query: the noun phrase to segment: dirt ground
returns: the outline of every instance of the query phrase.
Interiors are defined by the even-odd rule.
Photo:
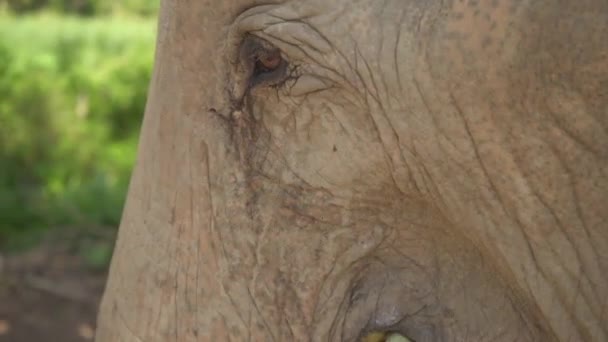
[[[106,276],[105,270],[93,270],[67,243],[44,242],[40,246],[19,255],[0,255],[0,342],[37,342],[41,341],[76,342],[93,341],[97,308],[102,294]]]

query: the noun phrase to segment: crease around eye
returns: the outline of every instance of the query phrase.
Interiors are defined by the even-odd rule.
[[[302,96],[313,93],[332,88],[334,87],[334,83],[324,78],[315,76],[309,74],[305,74],[297,78],[299,79],[289,89],[290,95],[295,96]]]

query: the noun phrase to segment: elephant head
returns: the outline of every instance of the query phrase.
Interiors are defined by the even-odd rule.
[[[163,0],[161,10],[155,66],[138,154],[99,319],[98,341],[367,341],[389,338],[419,341],[608,341],[608,151],[608,5],[607,1],[437,0],[323,0],[259,1]]]

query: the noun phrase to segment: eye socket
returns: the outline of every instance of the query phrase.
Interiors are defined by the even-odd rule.
[[[281,55],[281,51],[267,42],[256,37],[250,36],[243,41],[241,48],[241,62],[245,65],[245,69],[248,74],[248,88],[264,86],[276,86],[283,82],[287,77],[287,69],[288,63]]]

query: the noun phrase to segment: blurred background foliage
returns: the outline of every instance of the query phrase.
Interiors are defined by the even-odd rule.
[[[4,3],[4,7],[17,14],[21,14],[35,12],[43,10],[48,11],[52,11],[62,14],[73,14],[83,16],[89,16],[112,15],[121,14],[125,15],[152,16],[157,14],[160,0],[1,0],[0,4]]]
[[[135,158],[138,137],[152,67],[156,28],[156,16],[159,0],[0,0],[0,248],[10,250],[32,245],[41,235],[52,229],[77,228],[96,234],[106,230],[115,230],[119,222],[131,171]],[[102,264],[110,255],[92,247],[92,257]]]

